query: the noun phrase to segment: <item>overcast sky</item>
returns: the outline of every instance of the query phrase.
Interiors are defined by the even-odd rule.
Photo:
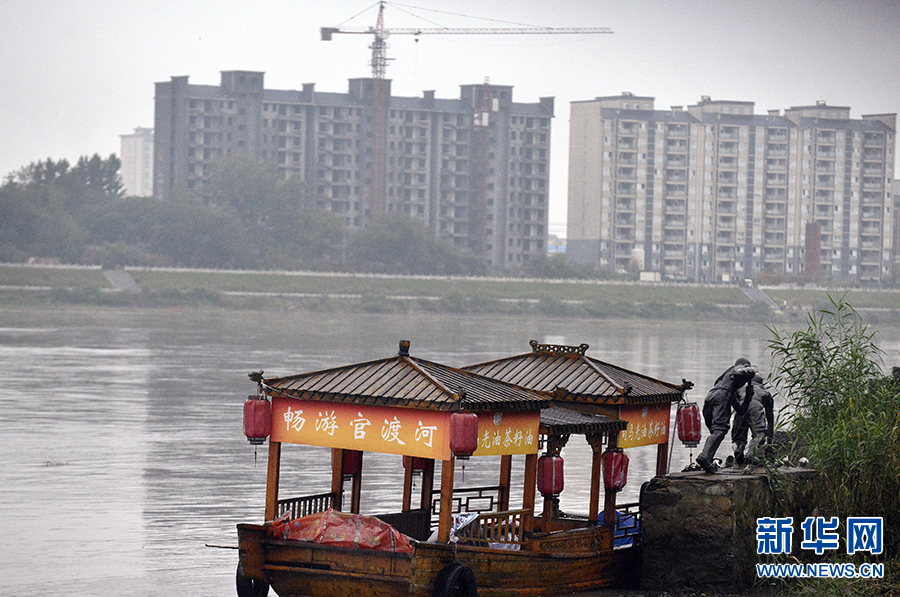
[[[391,36],[388,55],[394,59],[387,68],[394,95],[417,96],[432,88],[440,98],[458,98],[459,85],[484,82],[514,86],[513,101],[534,103],[542,96],[556,97],[551,156],[551,222],[565,222],[569,103],[627,91],[656,98],[655,108],[694,104],[705,94],[716,100],[753,100],[756,113],[825,101],[830,105],[851,107],[851,117],[900,111],[900,0],[517,0],[406,0],[386,8],[386,27],[502,27],[507,26],[610,27],[613,35],[471,35]],[[138,126],[153,127],[154,83],[187,74],[193,84],[219,84],[219,71],[241,69],[264,71],[267,89],[299,89],[303,83],[314,82],[318,91],[346,92],[348,79],[369,76],[370,35],[336,35],[331,43],[320,41],[319,27],[340,25],[367,27],[375,24],[376,0],[156,0],[152,2],[99,0],[0,0],[0,177],[33,161],[46,158],[75,160],[81,155],[119,153],[119,137]]]

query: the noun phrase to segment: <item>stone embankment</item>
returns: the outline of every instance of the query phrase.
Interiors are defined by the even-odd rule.
[[[813,484],[817,472],[811,470],[794,468],[779,469],[770,481],[762,468],[746,475],[738,469],[723,469],[714,475],[701,472],[682,472],[652,479],[643,492],[643,554],[641,589],[648,591],[734,593],[748,588],[756,579],[755,565],[758,561],[756,538],[756,518],[793,516],[796,526],[814,511]],[[798,543],[803,534],[795,529],[793,536]]]

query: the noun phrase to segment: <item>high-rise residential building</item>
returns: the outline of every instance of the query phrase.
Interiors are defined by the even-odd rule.
[[[877,114],[851,120],[849,108],[829,106],[824,102],[755,115],[753,101],[715,101],[705,96],[695,105],[655,111],[653,98],[624,94],[571,103],[569,156],[567,252],[570,259],[612,271],[655,272],[667,279],[711,282],[753,278],[762,272],[778,275],[816,274],[842,280],[876,283],[890,279],[893,261],[894,219],[892,215],[896,114]]]
[[[319,206],[341,216],[349,229],[362,228],[371,217],[382,212],[402,212],[422,221],[438,236],[483,256],[496,267],[518,266],[547,250],[550,134],[554,107],[553,98],[542,98],[536,103],[514,103],[510,86],[483,84],[463,85],[458,99],[438,99],[431,90],[418,97],[391,97],[389,79],[350,79],[348,93],[322,93],[307,83],[299,90],[272,90],[264,88],[264,73],[252,71],[222,71],[220,85],[192,85],[184,75],[155,85],[155,196],[163,201],[201,188],[217,159],[238,154],[276,165],[285,177],[298,176],[304,180]]]
[[[120,154],[122,179],[126,195],[143,197],[153,195],[154,129],[137,127],[132,134],[120,135]]]
[[[900,282],[900,180],[895,179],[893,190],[894,195],[893,208],[893,232],[894,236],[893,245],[893,252],[894,262],[893,269],[894,283]]]

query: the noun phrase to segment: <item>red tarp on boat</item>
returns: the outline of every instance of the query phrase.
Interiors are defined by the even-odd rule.
[[[329,509],[325,511],[289,521],[286,516],[273,521],[273,535],[277,538],[288,540],[307,541],[327,545],[403,553],[412,553],[412,548],[408,538],[389,525],[374,517],[340,512]]]

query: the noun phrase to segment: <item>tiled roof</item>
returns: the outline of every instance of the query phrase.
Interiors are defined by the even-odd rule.
[[[284,377],[264,379],[262,383],[267,393],[301,399],[431,409],[449,411],[506,411],[537,410],[548,406],[552,396],[462,370],[410,356],[402,351],[395,357]]]
[[[535,341],[531,341],[533,352],[465,367],[464,370],[542,392],[554,392],[556,403],[571,402],[594,404],[634,404],[675,401],[680,400],[686,387],[665,382],[594,359],[584,354],[589,345],[570,346],[541,345]]]
[[[585,434],[594,433],[606,433],[624,430],[627,425],[627,421],[611,419],[603,415],[584,413],[566,408],[558,407],[550,407],[541,411],[540,425],[542,434],[551,435]]]

